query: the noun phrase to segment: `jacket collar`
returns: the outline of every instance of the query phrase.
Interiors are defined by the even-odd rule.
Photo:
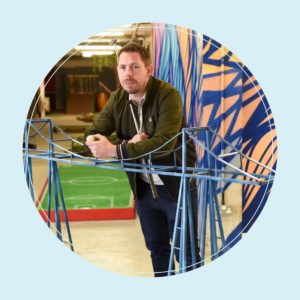
[[[153,76],[150,76],[150,77],[147,84],[146,91],[146,96],[143,104],[144,108],[149,102],[149,99],[153,98],[152,97],[153,87],[155,79]]]

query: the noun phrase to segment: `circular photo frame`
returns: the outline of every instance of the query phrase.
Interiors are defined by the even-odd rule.
[[[27,182],[34,204],[42,218],[63,243],[83,258],[99,267],[125,275],[153,277],[174,275],[197,269],[221,256],[237,243],[251,228],[266,203],[274,181],[277,159],[277,141],[274,121],[269,104],[257,80],[240,59],[224,46],[206,35],[184,27],[161,23],[137,23],[110,29],[90,37],[65,54],[45,77],[38,88],[29,110],[25,124],[23,147],[24,167]]]

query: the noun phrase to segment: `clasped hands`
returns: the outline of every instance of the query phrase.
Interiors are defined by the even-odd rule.
[[[132,143],[134,144],[138,142],[142,141],[149,138],[149,136],[148,135],[144,133],[139,133],[141,134],[137,134],[131,138],[128,142],[128,143]]]
[[[91,135],[87,137],[86,142],[85,144],[88,146],[94,157],[99,159],[102,158],[115,157],[117,156],[116,149],[116,145],[112,144],[105,136],[98,134],[94,134],[96,135]],[[141,134],[137,134],[131,138],[128,142],[128,143],[132,143],[134,144],[149,138],[148,134],[143,133],[139,133]]]

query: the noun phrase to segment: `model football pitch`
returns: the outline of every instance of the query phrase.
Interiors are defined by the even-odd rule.
[[[84,166],[76,166],[59,166],[59,173],[66,209],[90,209],[113,208],[126,208],[131,206],[131,191],[126,174],[122,171],[113,170]],[[48,191],[47,190],[42,198],[41,207],[43,210],[47,210],[48,195]],[[53,202],[53,196],[52,194],[51,209],[54,209]]]

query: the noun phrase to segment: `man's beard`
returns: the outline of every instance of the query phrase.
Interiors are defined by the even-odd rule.
[[[136,86],[134,86],[130,87],[126,86],[126,82],[125,80],[123,87],[123,89],[129,93],[130,94],[134,94],[139,92],[139,88]],[[135,84],[138,83],[134,80],[131,81]]]
[[[130,94],[135,94],[139,92],[139,90],[137,88],[133,89],[135,88],[130,89],[129,88],[125,89],[126,91],[127,92]]]

